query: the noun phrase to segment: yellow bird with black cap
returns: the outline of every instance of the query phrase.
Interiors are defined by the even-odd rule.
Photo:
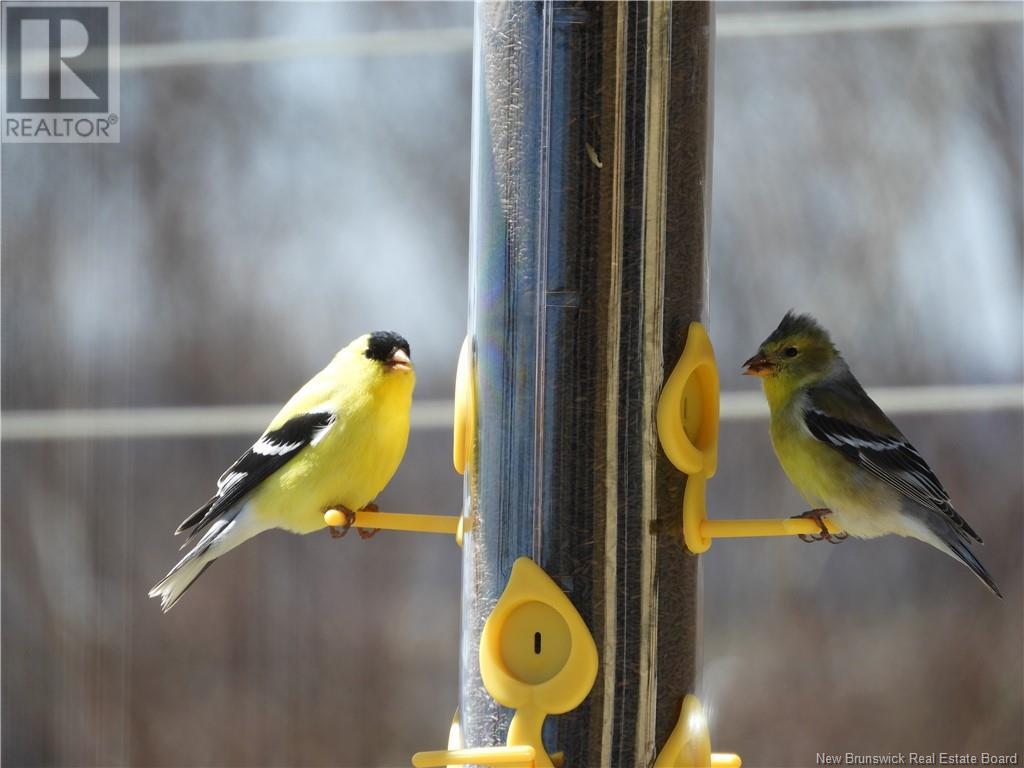
[[[294,394],[252,446],[220,476],[214,496],[182,522],[175,533],[189,533],[184,546],[191,549],[148,594],[160,600],[164,612],[173,607],[193,582],[218,558],[255,535],[275,527],[303,535],[325,527],[324,512],[332,507],[343,511],[348,522],[342,532],[331,529],[332,535],[342,535],[355,520],[355,511],[366,508],[392,478],[406,451],[415,378],[408,342],[397,333],[380,331],[360,336],[336,354],[330,363]]]

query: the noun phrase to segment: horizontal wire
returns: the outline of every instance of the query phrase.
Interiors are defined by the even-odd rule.
[[[750,38],[780,36],[792,36],[959,26],[1024,23],[1024,7],[1019,3],[964,3],[921,2],[904,5],[891,5],[876,3],[868,7],[825,9],[792,12],[744,13],[719,13],[716,18],[717,38]]]
[[[320,57],[389,57],[470,52],[473,41],[472,27],[380,31],[319,38],[267,38],[190,41],[120,46],[120,70],[133,70],[210,65],[225,65]],[[1020,3],[918,3],[906,5],[885,5],[879,3],[872,7],[825,9],[760,13],[722,12],[716,16],[716,37],[720,39],[741,39],[960,26],[1022,23],[1024,12]],[[27,52],[22,61],[22,70],[48,70],[49,60],[44,51],[39,57]]]
[[[472,49],[473,31],[470,27],[374,32],[313,39],[277,38],[237,39],[125,46],[120,49],[120,69],[140,69],[207,64],[232,64],[323,56],[342,57],[386,57],[467,52]]]
[[[3,441],[197,437],[260,434],[279,408],[271,405],[221,406],[101,409],[0,411],[0,437]],[[1004,410],[1024,410],[1024,384],[987,385],[875,388],[869,391],[877,403],[889,414],[976,412]],[[769,412],[760,392],[723,392],[721,396],[721,420],[726,422],[765,419]],[[455,403],[450,400],[425,400],[413,404],[411,424],[413,430],[451,429]]]

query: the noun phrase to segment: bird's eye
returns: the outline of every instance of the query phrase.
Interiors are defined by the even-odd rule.
[[[787,347],[784,351],[784,353],[787,357],[792,358],[798,355],[798,348],[790,346],[792,347]]]

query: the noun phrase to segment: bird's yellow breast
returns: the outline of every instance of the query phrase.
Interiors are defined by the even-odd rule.
[[[772,411],[770,431],[773,447],[785,474],[805,499],[815,507],[826,507],[838,513],[865,506],[884,506],[888,500],[888,494],[862,472],[855,470],[848,459],[835,449],[823,443],[810,434],[803,422],[800,403],[794,402]]]
[[[323,513],[333,506],[341,505],[354,511],[364,507],[378,495],[396,471],[404,455],[408,443],[410,409],[414,379],[411,373],[387,373],[388,379],[338,393],[336,406],[337,420],[319,443],[306,448],[261,486],[255,497],[257,513],[267,519],[273,526],[299,533],[308,533],[324,527]]]

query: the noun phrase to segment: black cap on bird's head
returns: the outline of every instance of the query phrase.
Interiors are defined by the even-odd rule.
[[[783,318],[779,325],[760,345],[758,353],[745,362],[745,374],[766,377],[782,375],[803,377],[807,372],[824,370],[838,354],[827,331],[810,314],[797,314],[791,309]]]
[[[411,370],[410,347],[408,342],[399,334],[387,331],[379,331],[369,334],[364,355],[369,359],[381,362],[389,368],[395,370]]]

